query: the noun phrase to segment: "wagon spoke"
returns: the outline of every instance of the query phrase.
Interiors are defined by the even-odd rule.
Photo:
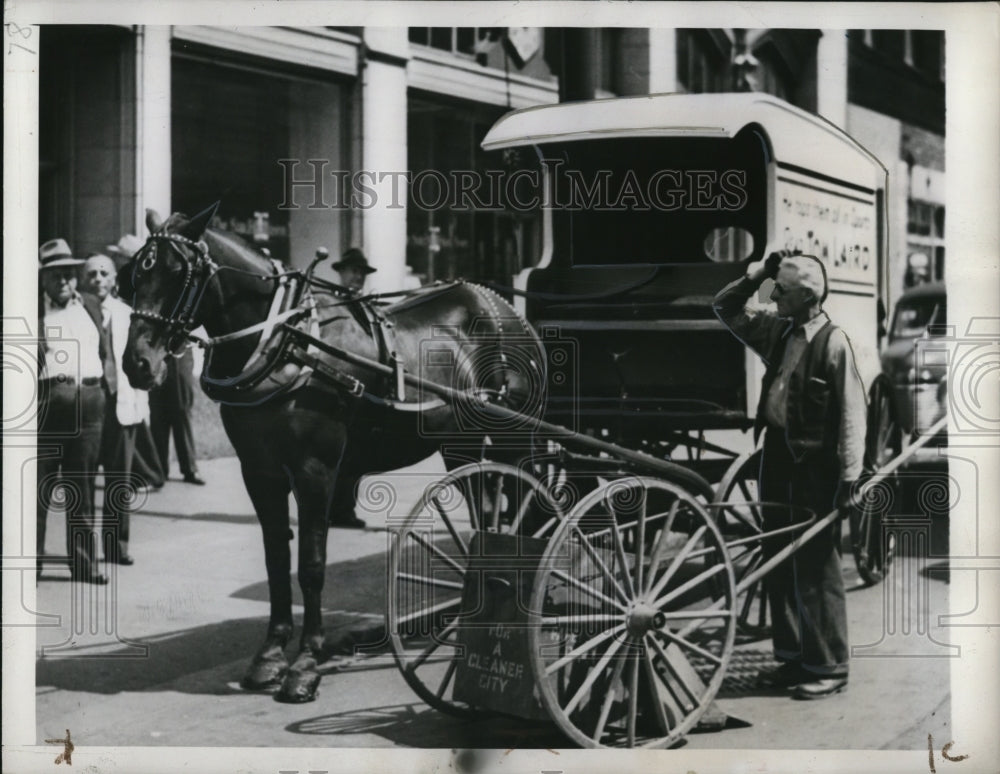
[[[668,568],[648,593],[649,596],[656,597],[661,592],[707,530],[707,526],[703,524],[697,528],[681,550],[675,557]]]
[[[684,593],[696,587],[709,578],[726,569],[725,564],[715,564],[669,592],[652,603],[654,607],[660,608]]]
[[[675,500],[670,509],[668,514],[666,523],[660,533],[654,546],[652,554],[644,591],[648,595],[649,589],[655,579],[657,570],[663,558],[663,555],[666,550],[672,526],[679,508],[680,500]]]
[[[640,590],[644,588],[643,577],[643,564],[645,549],[645,537],[647,510],[647,493],[644,488],[642,492],[642,497],[636,530],[635,561],[634,567],[635,581],[635,589]]]
[[[629,699],[627,721],[627,734],[628,746],[631,748],[635,746],[636,734],[637,706],[638,696],[639,658],[631,657],[631,683],[629,691]]]
[[[415,540],[445,561],[449,565],[463,578],[465,574],[465,569],[450,556],[433,543],[429,541],[418,532],[411,532],[410,534]]]
[[[556,661],[546,666],[545,671],[548,676],[571,663],[580,655],[589,651],[598,646],[610,637],[625,629],[625,624],[621,623],[613,628],[605,631],[580,645],[569,652]]]
[[[576,588],[594,598],[605,602],[625,612],[627,607],[616,600],[606,595],[578,579],[559,569],[553,569],[552,575],[565,581]]]
[[[464,588],[464,584],[454,581],[450,581],[430,576],[415,575],[410,573],[400,572],[395,576],[399,579],[422,585],[426,585],[461,590]]]
[[[615,664],[604,700],[603,699],[601,710],[592,739],[599,743],[604,731],[610,711],[612,705],[615,697],[614,690],[614,686],[621,678],[626,659],[618,659]]]
[[[494,484],[492,508],[490,527],[493,531],[499,531],[500,523],[501,499],[502,495],[503,483],[502,474],[496,473],[494,476]]]
[[[617,559],[622,569],[622,574],[626,582],[628,591],[628,598],[634,598],[636,594],[636,589],[631,574],[629,573],[627,560],[625,555],[622,535],[617,522],[617,516],[612,508],[611,517],[612,519],[613,541]]]
[[[453,645],[458,644],[453,642],[445,642],[446,638],[456,629],[460,619],[457,616],[453,621],[446,626],[437,636],[432,637],[432,642],[412,661],[411,668],[414,670],[418,668],[442,645]]]
[[[588,674],[568,703],[563,707],[566,714],[571,715],[584,697],[607,666],[611,659],[623,644],[623,640],[613,640],[605,652],[598,661],[590,670]]]
[[[468,507],[471,525],[473,530],[476,531],[480,530],[481,520],[478,506],[471,482],[471,477],[465,477],[458,479],[461,483],[461,487]]]
[[[665,637],[681,646],[694,652],[706,659],[718,665],[723,663],[722,658],[708,650],[703,648],[676,634],[665,628],[664,629],[652,630],[649,634],[658,634]]]
[[[672,677],[673,681],[680,689],[680,695],[668,684],[668,689],[681,706],[689,705],[692,701],[697,703],[698,697],[694,690],[688,684],[686,680],[679,674],[670,657],[660,643],[651,637],[650,643],[665,667]]]
[[[452,521],[449,517],[440,501],[440,494],[434,494],[431,499],[439,515],[444,523],[452,538],[459,548],[464,558],[468,559],[469,555],[468,545],[461,537],[458,533]]]
[[[618,582],[617,578],[611,572],[591,544],[587,537],[575,523],[573,529],[580,539],[584,548],[590,555],[605,576],[612,584],[618,592],[622,600],[626,603],[630,601],[629,596]]]
[[[445,674],[436,692],[438,699],[442,698],[455,673],[458,661],[454,659],[452,659],[448,666]]]
[[[652,694],[651,700],[658,725],[664,734],[668,733],[670,729],[670,723],[660,695],[659,687],[660,679],[656,672],[652,662],[652,658],[648,651],[644,649],[642,660],[643,665],[649,687]]]
[[[436,604],[426,608],[412,612],[398,618],[396,622],[397,626],[403,624],[407,623],[425,616],[432,615],[457,606],[461,605],[461,598],[457,597]]]

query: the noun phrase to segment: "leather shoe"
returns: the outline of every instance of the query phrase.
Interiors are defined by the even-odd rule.
[[[134,564],[134,559],[131,555],[123,553],[113,554],[106,557],[107,562],[126,566],[130,566]]]
[[[336,528],[357,529],[366,529],[366,522],[353,514],[334,520],[329,521],[329,525]]]
[[[790,688],[810,680],[810,675],[804,672],[797,663],[786,662],[774,667],[762,670],[758,673],[756,686],[766,688]]]
[[[73,581],[78,582],[88,583],[96,585],[107,585],[109,581],[108,577],[100,573],[92,573],[88,574],[78,573],[73,573],[71,577]]]
[[[793,698],[807,700],[824,698],[846,690],[848,680],[847,677],[832,677],[830,678],[818,679],[807,682],[803,682],[796,687],[793,693]]]
[[[197,485],[205,485],[206,482],[196,473],[190,473],[184,475],[183,480],[185,483]]]

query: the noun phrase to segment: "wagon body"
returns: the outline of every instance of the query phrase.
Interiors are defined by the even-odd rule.
[[[537,158],[544,183],[544,248],[535,265],[516,276],[523,312],[536,328],[552,327],[576,345],[576,378],[554,386],[549,397],[549,418],[584,429],[601,429],[627,444],[664,438],[671,431],[744,429],[752,425],[763,364],[726,330],[712,312],[711,299],[718,290],[775,249],[796,249],[818,256],[827,267],[830,293],[824,307],[851,338],[866,387],[879,373],[878,341],[879,313],[886,303],[885,170],[878,160],[838,128],[779,99],[763,94],[695,95],[674,94],[565,104],[515,111],[498,120],[482,143],[485,150],[519,149]],[[766,300],[771,290],[768,282],[758,298]]]

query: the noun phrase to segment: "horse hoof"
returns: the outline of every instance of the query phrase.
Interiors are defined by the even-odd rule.
[[[317,672],[303,672],[289,671],[282,682],[281,689],[274,695],[277,701],[285,703],[306,703],[315,700],[318,694],[318,687],[321,677]]]
[[[289,669],[287,663],[275,662],[263,662],[253,664],[239,684],[244,690],[255,691],[263,691],[272,690],[280,686]]]

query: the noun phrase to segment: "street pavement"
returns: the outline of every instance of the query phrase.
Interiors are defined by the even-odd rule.
[[[266,630],[268,607],[262,540],[234,458],[201,462],[206,487],[171,480],[159,491],[146,494],[132,526],[133,567],[108,567],[113,583],[105,587],[72,584],[63,568],[48,568],[37,586],[36,722],[38,739],[61,737],[68,727],[77,745],[334,747],[553,748],[569,746],[553,725],[505,718],[457,719],[430,708],[416,697],[397,670],[388,650],[327,663],[317,701],[303,705],[280,704],[267,695],[245,692],[237,685]],[[848,550],[843,559],[853,657],[848,691],[822,701],[798,702],[781,693],[753,688],[756,670],[772,663],[768,641],[741,642],[735,652],[717,701],[731,719],[724,731],[688,735],[687,748],[841,749],[925,749],[928,734],[950,739],[949,671],[951,650],[938,616],[948,611],[948,579],[940,529],[932,531],[930,556],[899,556],[888,581],[872,588],[861,585]],[[370,525],[366,530],[330,529],[323,615],[330,650],[351,652],[350,644],[379,640],[383,630],[389,526],[399,522],[426,486],[445,472],[437,456],[416,467],[362,480],[358,514]],[[48,552],[60,553],[61,514],[52,513]],[[299,621],[302,610],[296,581],[295,613]]]

